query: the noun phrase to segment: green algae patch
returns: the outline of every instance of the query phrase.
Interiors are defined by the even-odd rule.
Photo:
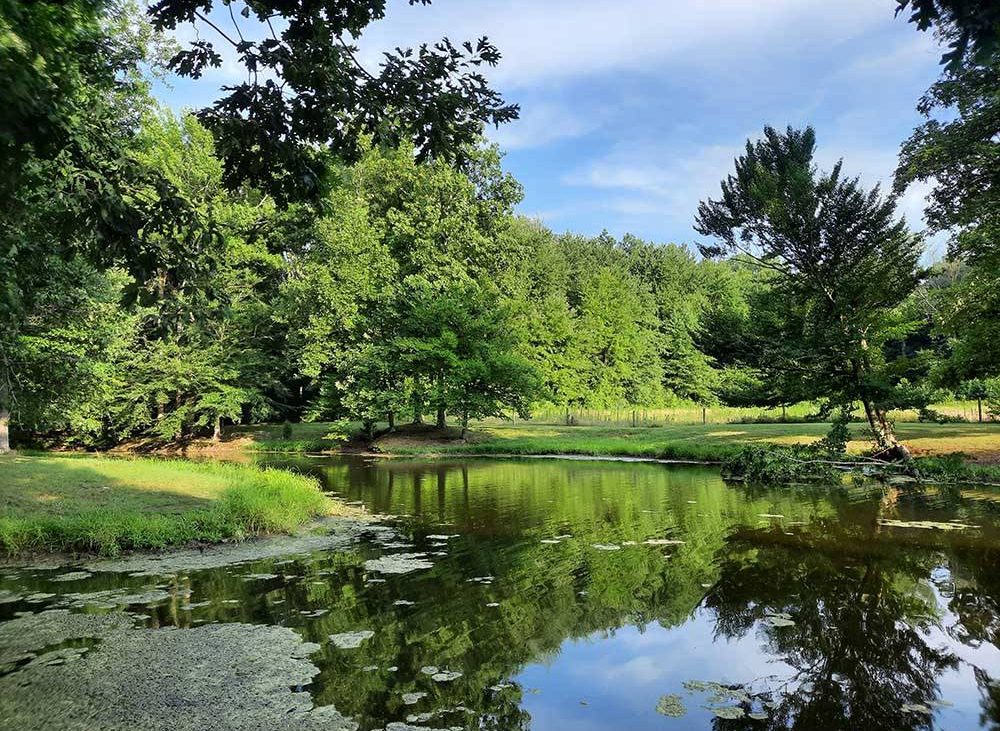
[[[9,727],[32,731],[36,729],[158,729],[181,731],[205,728],[207,718],[216,731],[283,728],[293,731],[353,731],[357,726],[331,706],[314,707],[310,694],[292,690],[310,683],[319,671],[308,659],[320,646],[305,642],[290,628],[237,623],[206,625],[191,629],[133,629],[127,615],[80,615],[57,610],[15,619],[0,625],[0,657],[6,662],[29,661],[0,677],[0,716]],[[87,652],[52,646],[82,637],[97,641]]]
[[[386,555],[366,561],[364,565],[366,570],[386,574],[405,574],[413,571],[429,569],[433,567],[433,563],[426,559],[426,555],[421,553],[401,553]]]
[[[676,718],[683,717],[686,713],[686,709],[683,704],[680,696],[676,694],[669,694],[661,697],[656,706],[656,712],[667,717]]]
[[[92,457],[21,456],[0,462],[0,503],[4,508],[0,523],[0,550],[10,555],[29,552],[78,552],[114,555],[130,549],[156,549],[187,543],[238,540],[257,535],[290,532],[320,516],[348,510],[325,495],[315,479],[281,470],[225,463],[196,463],[182,460],[132,459]]]
[[[353,631],[329,635],[330,642],[336,647],[342,649],[355,649],[360,647],[363,642],[374,636],[374,632],[370,630]]]
[[[322,551],[344,550],[354,546],[364,534],[377,538],[394,536],[392,529],[365,520],[349,518],[332,517],[322,519],[310,525],[311,530],[288,536],[271,536],[241,543],[229,543],[195,549],[185,548],[158,554],[137,554],[113,558],[96,559],[87,563],[86,567],[89,571],[124,573],[131,575],[164,576],[181,572],[211,569]]]

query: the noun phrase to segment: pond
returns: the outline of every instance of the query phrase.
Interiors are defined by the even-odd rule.
[[[339,497],[391,518],[338,538],[273,544],[235,564],[193,551],[189,562],[107,561],[83,566],[3,569],[0,588],[0,728],[270,728],[270,718],[284,718],[280,728],[444,729],[948,729],[1000,728],[1000,491],[874,486],[753,487],[723,483],[715,468],[580,460],[377,461],[358,458],[272,458],[267,463],[315,474]]]

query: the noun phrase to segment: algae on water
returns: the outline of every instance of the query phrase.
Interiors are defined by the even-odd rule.
[[[686,715],[686,709],[683,704],[680,696],[676,694],[669,694],[661,697],[658,702],[656,708],[656,712],[667,717],[678,718]]]
[[[329,638],[332,644],[341,649],[357,649],[366,640],[374,636],[374,632],[370,630],[361,630],[359,631],[347,632],[329,635]]]
[[[304,641],[290,628],[237,623],[205,625],[188,629],[134,629],[131,617],[124,614],[90,615],[51,610],[0,624],[0,661],[37,658],[0,678],[0,717],[7,728],[23,731],[48,731],[54,728],[76,731],[98,728],[108,731],[201,731],[209,718],[212,731],[244,731],[282,728],[291,731],[355,731],[357,724],[339,714],[333,706],[314,707],[310,694],[294,692],[291,688],[308,684],[319,671],[306,657],[320,648]],[[93,639],[94,646],[70,662],[74,653],[63,650],[45,651],[47,647],[80,637]]]

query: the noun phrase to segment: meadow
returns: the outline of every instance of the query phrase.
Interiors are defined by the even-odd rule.
[[[127,549],[153,549],[194,542],[215,542],[244,539],[251,536],[292,531],[316,517],[345,509],[324,495],[315,480],[288,472],[243,465],[143,458],[14,455],[0,458],[0,551],[10,554],[32,551],[65,551],[114,554]]]

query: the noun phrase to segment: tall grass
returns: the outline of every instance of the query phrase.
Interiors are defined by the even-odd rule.
[[[681,404],[667,408],[648,408],[626,405],[614,408],[596,409],[567,409],[563,407],[539,406],[532,410],[532,422],[542,424],[571,424],[588,426],[654,426],[674,424],[800,423],[814,418],[818,411],[818,404],[803,402],[781,408],[753,407],[703,406],[695,403]],[[959,418],[972,423],[977,420],[976,401],[954,401],[931,405],[934,411],[945,416]],[[920,414],[915,410],[898,410],[891,413],[892,418],[898,422],[917,422]],[[859,420],[865,416],[859,408],[854,414]]]
[[[316,517],[332,512],[335,505],[321,490],[315,479],[280,470],[262,469],[241,465],[158,460],[86,460],[93,472],[112,473],[104,490],[126,492],[127,498],[101,506],[88,506],[89,499],[74,494],[79,485],[100,480],[90,473],[77,484],[60,462],[78,463],[85,460],[54,458],[28,458],[18,461],[34,480],[49,480],[62,504],[18,501],[18,508],[0,517],[0,550],[13,554],[34,551],[67,551],[113,555],[131,549],[157,549],[185,543],[241,540],[254,535],[289,532]],[[13,473],[20,465],[5,465],[0,473],[9,486],[18,483]],[[168,487],[179,495],[176,505],[163,504],[161,490]],[[191,492],[198,495],[194,508],[183,488],[184,480],[190,481]],[[156,483],[167,478],[175,483],[158,487]],[[143,476],[156,475],[155,482],[143,482]],[[13,505],[3,493],[7,486],[0,484],[0,496]],[[123,472],[134,476],[132,481],[117,476]],[[88,484],[87,495],[94,489]]]

